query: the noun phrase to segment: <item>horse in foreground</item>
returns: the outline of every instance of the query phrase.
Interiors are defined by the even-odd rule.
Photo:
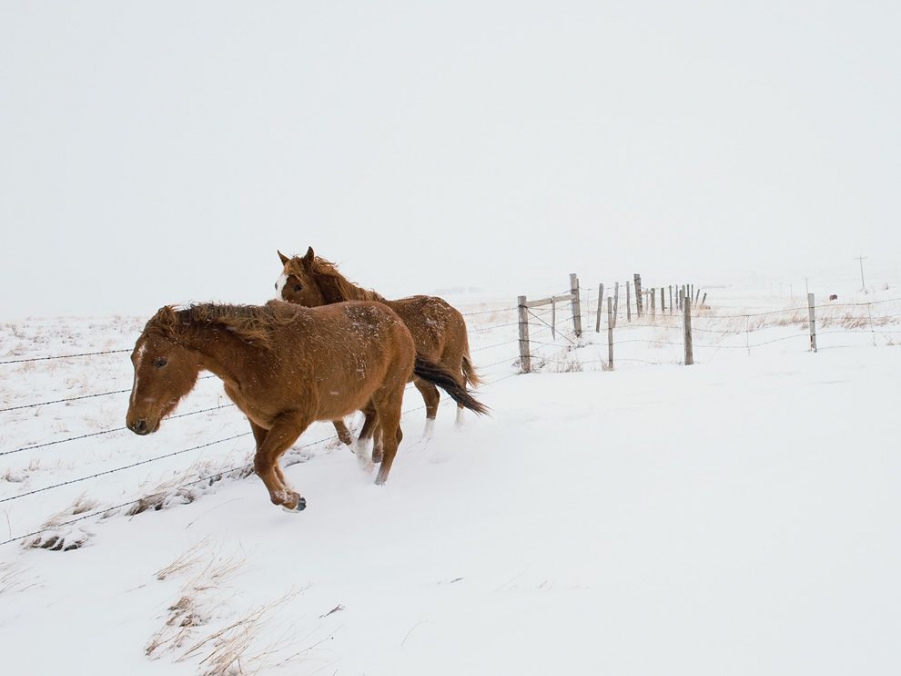
[[[395,300],[387,300],[377,293],[357,286],[344,277],[333,263],[314,254],[310,246],[305,256],[289,258],[278,252],[284,270],[276,283],[276,289],[283,300],[309,307],[315,307],[346,301],[378,301],[390,307],[403,321],[411,332],[418,354],[441,364],[450,371],[461,388],[477,386],[480,382],[471,360],[465,321],[461,313],[441,298],[421,295]],[[434,384],[418,376],[412,380],[426,403],[426,425],[423,436],[430,436],[441,396]],[[364,442],[371,435],[375,417],[371,410],[366,412],[366,418],[359,439]],[[339,438],[349,445],[351,437],[343,421],[335,420],[335,425]],[[465,406],[458,402],[457,425],[462,421],[462,411]]]
[[[445,389],[460,405],[482,414],[488,410],[464,390],[444,367],[416,354],[411,333],[396,314],[380,303],[355,302],[312,309],[273,300],[264,306],[197,304],[184,309],[163,306],[147,323],[133,350],[134,381],[126,419],[127,427],[140,436],[155,432],[184,396],[193,389],[200,371],[209,370],[223,381],[226,394],[248,418],[257,445],[253,467],[268,489],[272,503],[300,512],[306,505],[305,499],[288,486],[278,460],[310,424],[319,420],[335,420],[359,409],[369,408],[376,414],[381,435],[382,450],[376,484],[385,483],[402,437],[400,422],[404,386],[414,374]]]

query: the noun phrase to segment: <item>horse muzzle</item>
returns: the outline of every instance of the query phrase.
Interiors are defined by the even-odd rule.
[[[156,431],[159,427],[159,423],[151,424],[145,419],[141,418],[129,422],[127,426],[133,433],[140,435],[146,435]]]

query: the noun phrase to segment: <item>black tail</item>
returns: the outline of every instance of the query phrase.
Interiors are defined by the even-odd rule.
[[[447,369],[442,365],[425,358],[417,354],[414,366],[414,375],[443,389],[460,405],[479,414],[488,414],[489,408],[478,401],[462,386],[458,383],[452,372]]]

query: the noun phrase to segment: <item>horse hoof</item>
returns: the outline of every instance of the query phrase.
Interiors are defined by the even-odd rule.
[[[283,510],[289,513],[294,513],[302,511],[306,508],[306,501],[304,497],[299,497],[297,505],[293,509],[286,506],[282,505]]]

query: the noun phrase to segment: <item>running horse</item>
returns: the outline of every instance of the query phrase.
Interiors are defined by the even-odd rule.
[[[310,246],[305,256],[289,258],[278,251],[284,269],[276,284],[276,289],[283,300],[309,307],[315,307],[347,301],[378,301],[388,306],[400,317],[410,330],[418,353],[441,364],[453,374],[457,383],[461,388],[478,386],[480,382],[470,357],[466,324],[462,314],[443,299],[434,296],[418,295],[397,300],[387,300],[376,292],[359,287],[344,277],[333,263],[316,255]],[[434,424],[440,399],[439,393],[434,384],[414,374],[413,382],[425,401],[426,411],[426,426],[422,436],[428,437]],[[362,444],[374,434],[375,412],[364,409],[366,417],[359,439]],[[350,444],[351,436],[342,420],[335,420],[334,424],[339,437],[345,443]],[[458,400],[456,423],[461,424],[463,406]]]
[[[354,302],[311,309],[275,300],[261,306],[198,304],[186,308],[162,307],[147,323],[132,352],[134,379],[126,420],[127,427],[139,436],[153,433],[195,384],[200,371],[207,369],[223,381],[226,394],[248,418],[256,444],[254,468],[268,490],[272,502],[292,512],[306,507],[306,500],[288,485],[278,460],[310,424],[318,420],[332,421],[361,408],[371,408],[377,416],[383,450],[373,461],[380,463],[376,484],[385,483],[402,437],[400,423],[403,389],[413,374],[446,390],[460,405],[482,414],[488,410],[472,397],[443,366],[417,354],[410,332],[395,313],[378,302]]]

